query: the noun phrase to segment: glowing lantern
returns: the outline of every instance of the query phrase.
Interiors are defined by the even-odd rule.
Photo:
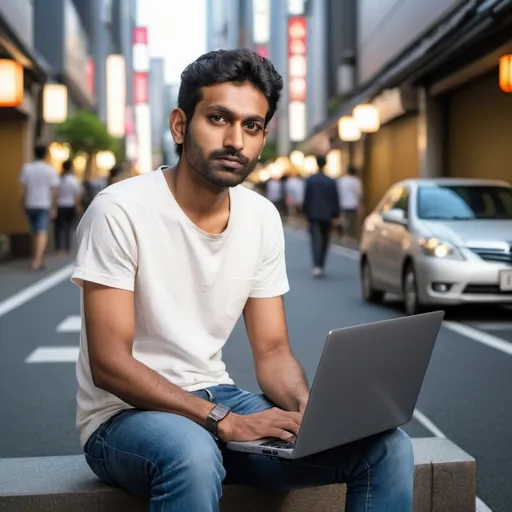
[[[380,120],[379,113],[376,107],[370,104],[363,104],[356,107],[353,112],[353,117],[359,128],[362,132],[368,133],[377,132],[380,127]]]
[[[508,54],[501,57],[499,63],[499,85],[501,90],[508,93],[512,92],[512,54]]]
[[[15,107],[20,105],[23,100],[24,83],[23,74],[23,66],[17,62],[9,59],[0,59],[0,107]]]
[[[361,132],[356,122],[353,117],[348,116],[344,116],[340,118],[338,125],[338,133],[341,140],[349,142],[350,141],[355,141],[359,140],[361,136]]]

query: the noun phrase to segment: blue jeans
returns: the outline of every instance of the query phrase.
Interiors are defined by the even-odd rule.
[[[184,417],[168,413],[130,409],[117,414],[99,427],[85,445],[85,456],[88,464],[98,477],[106,483],[150,499],[150,512],[218,512],[223,483],[287,490],[347,482],[347,488],[346,512],[412,511],[414,462],[410,439],[400,428],[317,454],[294,460],[278,459],[261,455],[223,450],[215,438],[201,426]],[[228,406],[237,414],[252,414],[273,406],[263,395],[251,393],[230,385],[221,385],[193,393],[203,398]]]

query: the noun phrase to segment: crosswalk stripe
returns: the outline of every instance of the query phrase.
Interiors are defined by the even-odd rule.
[[[80,315],[73,315],[68,317],[59,324],[56,330],[61,333],[68,332],[66,333],[73,332],[80,332],[81,328],[81,319]]]
[[[31,364],[36,363],[73,363],[77,361],[79,353],[79,346],[65,346],[63,347],[39,347],[36,349],[26,358],[25,363]]]

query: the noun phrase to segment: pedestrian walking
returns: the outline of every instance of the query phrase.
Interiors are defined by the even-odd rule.
[[[326,159],[322,156],[317,156],[318,172],[306,179],[303,209],[305,216],[309,223],[310,234],[313,265],[312,275],[315,277],[321,277],[324,273],[325,264],[330,242],[333,220],[339,216],[339,198],[335,180],[329,177],[325,173]]]
[[[339,178],[337,182],[341,211],[341,222],[343,231],[342,235],[345,242],[353,242],[357,239],[358,225],[363,213],[363,188],[361,180],[358,176],[354,167],[350,166],[346,175]]]
[[[69,254],[71,252],[72,238],[72,232],[76,218],[80,215],[81,209],[81,201],[82,193],[80,183],[73,173],[73,165],[71,160],[68,160],[63,163],[59,186],[57,202],[57,216],[55,220],[54,230],[55,240],[55,249],[59,255]]]
[[[47,154],[47,146],[40,145],[35,148],[35,160],[25,164],[22,169],[19,178],[21,190],[20,195],[21,206],[28,219],[32,235],[32,259],[31,268],[36,271],[45,269],[44,258],[47,246],[50,221],[55,219],[57,212],[57,196],[59,184],[59,176],[55,169],[45,161]]]

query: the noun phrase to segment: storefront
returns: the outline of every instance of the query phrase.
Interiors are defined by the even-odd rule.
[[[457,177],[500,179],[512,182],[512,169],[510,163],[510,153],[512,137],[512,95],[499,90],[497,78],[499,72],[496,70],[475,80],[446,96],[447,156],[446,175]]]
[[[19,201],[19,185],[18,178],[20,170],[24,163],[32,158],[33,148],[39,137],[42,125],[40,110],[40,101],[41,89],[47,78],[47,66],[35,53],[32,46],[32,2],[25,0],[1,1],[0,12],[0,152],[2,158],[2,171],[0,175],[0,236],[8,237],[13,255],[26,255],[29,248],[28,226]]]
[[[417,143],[418,139],[417,115],[411,114],[393,120],[381,127],[379,131],[367,137],[364,164],[362,171],[362,176],[365,192],[365,205],[368,212],[375,207],[389,187],[394,183],[403,179],[417,177],[419,172]]]

